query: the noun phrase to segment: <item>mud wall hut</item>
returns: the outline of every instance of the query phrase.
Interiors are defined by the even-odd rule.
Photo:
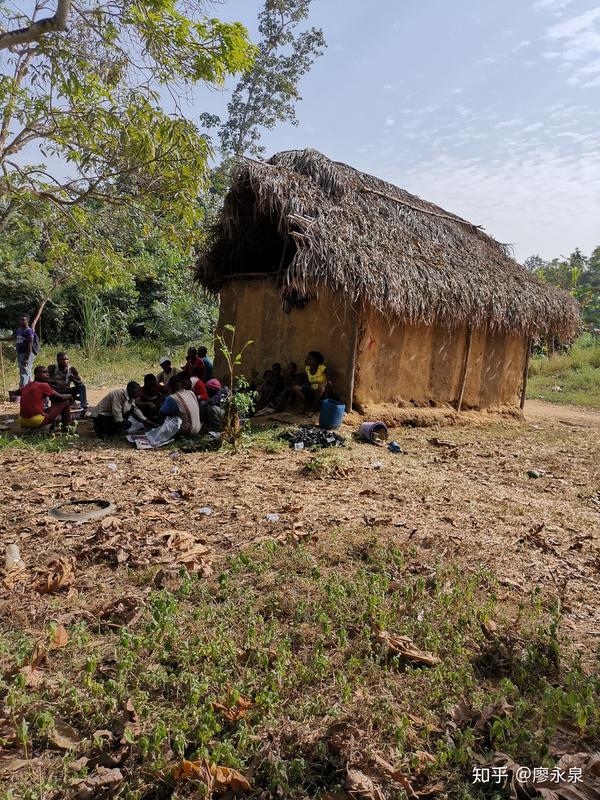
[[[244,356],[244,374],[255,368],[261,373],[274,361],[303,363],[307,350],[321,350],[334,374],[337,394],[359,408],[376,403],[458,406],[479,409],[518,404],[532,336],[573,336],[579,322],[579,308],[569,294],[543,284],[515,261],[509,250],[469,222],[399,188],[311,150],[281,152],[266,162],[244,160],[238,169],[220,217],[199,260],[197,277],[207,290],[220,294],[219,332],[228,324],[236,325],[236,341],[255,340]],[[225,367],[217,352],[217,375]]]

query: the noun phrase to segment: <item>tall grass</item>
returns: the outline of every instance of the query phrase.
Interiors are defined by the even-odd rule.
[[[83,352],[88,356],[95,356],[110,343],[111,335],[111,319],[110,314],[98,296],[90,295],[84,295],[79,301],[79,311],[81,321],[79,325],[80,339]]]
[[[156,342],[140,341],[112,347],[101,348],[90,353],[86,348],[60,345],[43,345],[35,361],[36,365],[42,364],[47,365],[55,361],[57,352],[63,350],[67,352],[71,363],[77,368],[88,387],[104,388],[123,385],[130,380],[141,380],[146,373],[157,373],[160,369],[158,361],[161,356],[166,355],[171,357],[174,364],[179,366],[184,363],[187,345],[171,347]],[[7,386],[12,389],[18,387],[18,371],[15,358],[10,356],[9,349],[4,346]]]
[[[569,353],[556,355],[551,358],[539,356],[532,359],[528,387],[528,397],[539,398],[556,403],[565,403],[600,408],[600,340],[594,338],[589,334],[584,334],[574,344]]]

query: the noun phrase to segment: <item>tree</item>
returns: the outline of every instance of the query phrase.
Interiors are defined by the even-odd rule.
[[[262,129],[272,130],[279,121],[297,124],[295,105],[301,99],[298,88],[301,78],[308,73],[316,59],[321,56],[326,45],[322,30],[312,27],[299,33],[297,29],[309,17],[311,0],[266,0],[259,16],[259,27],[260,41],[253,67],[239,81],[228,104],[228,118],[224,123],[217,116],[203,115],[202,119],[206,127],[218,127],[222,153],[226,159],[246,154],[259,157],[265,152],[260,143]]]
[[[41,202],[33,214],[17,213],[7,231],[0,239],[0,329],[14,327],[14,322],[22,312],[34,314],[36,308],[44,310],[43,334],[47,341],[66,343],[81,341],[83,309],[100,308],[104,319],[110,322],[107,343],[123,342],[131,335],[158,338],[166,342],[180,342],[205,335],[215,327],[216,303],[193,284],[193,253],[177,240],[171,241],[159,232],[155,235],[146,233],[144,218],[136,216],[129,208],[105,206],[89,202],[76,209],[76,214],[87,213],[88,235],[82,241],[61,216],[50,226],[44,214],[52,221],[52,210]],[[88,312],[85,318],[89,324],[91,318]]]
[[[74,212],[88,201],[129,207],[147,215],[149,227],[162,226],[184,239],[190,239],[200,216],[196,199],[206,178],[210,143],[181,111],[179,99],[192,84],[221,85],[226,77],[251,67],[253,52],[241,23],[225,23],[204,15],[204,0],[153,0],[142,4],[136,0],[56,0],[56,13],[43,18],[46,0],[31,0],[31,15],[9,11],[13,6],[0,0],[0,165],[0,231],[4,231],[17,211],[44,203],[86,237],[86,230]]]
[[[569,291],[581,305],[584,322],[594,325],[600,325],[600,245],[593,252],[589,258],[584,255],[578,247],[568,258],[563,256],[546,262],[540,256],[531,256],[524,262],[524,266],[534,272],[542,281]]]
[[[544,259],[538,254],[534,254],[525,259],[523,266],[530,272],[536,272],[544,267],[546,263]]]

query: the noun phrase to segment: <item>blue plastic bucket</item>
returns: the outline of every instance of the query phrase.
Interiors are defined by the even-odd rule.
[[[341,425],[345,412],[345,404],[331,399],[327,399],[323,401],[320,413],[319,422],[320,427],[327,430],[337,430]]]
[[[381,420],[376,422],[365,422],[361,424],[359,430],[360,434],[365,441],[375,444],[378,443],[380,444],[387,440],[388,434],[387,426]]]

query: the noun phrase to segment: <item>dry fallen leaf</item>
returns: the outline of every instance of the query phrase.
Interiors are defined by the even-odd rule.
[[[8,680],[18,673],[24,676],[25,685],[31,688],[37,687],[46,675],[39,669],[40,665],[47,659],[47,651],[39,642],[34,645],[32,653],[27,662],[20,668],[14,667],[5,674],[4,679]]]
[[[556,765],[556,769],[566,774],[564,778],[558,781],[550,780],[531,780],[525,776],[521,779],[522,767],[506,754],[498,752],[493,762],[494,766],[505,767],[509,776],[508,783],[511,798],[517,798],[521,800],[527,800],[541,796],[549,800],[598,800],[600,796],[600,753],[588,753],[566,754],[560,758]],[[581,770],[580,776],[577,782],[568,781],[568,770],[574,768]],[[526,774],[531,775],[532,770],[528,770]]]
[[[428,666],[432,666],[440,663],[441,661],[438,657],[428,652],[418,649],[409,637],[393,635],[386,631],[380,630],[374,631],[374,638],[376,642],[387,647],[388,651],[410,661],[423,664]]]
[[[379,787],[375,785],[372,779],[363,772],[354,768],[347,768],[346,777],[346,787],[352,797],[358,800],[385,800],[383,793]]]
[[[25,767],[31,768],[35,767],[41,762],[41,758],[26,759],[10,756],[0,757],[0,774],[9,774],[20,770]]]
[[[213,787],[213,791],[218,794],[222,794],[230,790],[235,794],[239,792],[248,792],[252,790],[251,785],[241,773],[231,768],[211,765],[211,772],[214,780]]]
[[[133,621],[141,611],[139,598],[131,597],[124,597],[115,600],[99,611],[98,618],[103,625],[114,628],[125,625]]]
[[[72,784],[72,797],[76,800],[90,800],[93,798],[101,796],[109,796],[110,791],[123,781],[123,775],[120,769],[116,768],[106,768],[99,765],[93,774],[82,780],[75,780]]]
[[[209,794],[212,787],[212,776],[209,764],[204,760],[192,761],[184,759],[172,769],[172,775],[175,780],[199,780],[206,785],[209,790]]]
[[[70,587],[75,583],[75,576],[73,560],[60,558],[51,561],[48,567],[48,573],[37,580],[33,587],[41,594],[51,594]]]
[[[234,769],[210,764],[205,758],[194,761],[184,760],[175,766],[172,771],[173,777],[177,780],[198,780],[207,786],[209,798],[213,793],[222,794],[230,791],[234,794],[241,792],[248,792],[252,790],[251,785],[243,775]]]
[[[247,712],[253,705],[253,702],[243,697],[239,697],[234,706],[230,707],[215,702],[211,704],[214,711],[222,716],[227,720],[232,722],[240,719],[245,716]]]
[[[65,627],[61,623],[56,629],[52,638],[50,645],[50,649],[54,650],[62,648],[66,646],[69,640],[69,635]]]
[[[67,723],[61,720],[55,719],[54,724],[48,735],[48,740],[60,748],[67,750],[76,748],[81,743],[81,737],[75,729]]]
[[[120,523],[118,518],[114,516],[105,516],[101,521],[99,530],[105,531],[109,530],[120,531]]]
[[[376,766],[390,778],[399,784],[409,798],[413,798],[416,796],[410,781],[404,774],[390,764],[380,756],[375,753],[373,757]]]
[[[122,741],[124,744],[126,732],[129,731],[134,737],[140,734],[140,726],[137,713],[134,706],[133,702],[130,697],[124,704],[122,725],[123,735]]]

